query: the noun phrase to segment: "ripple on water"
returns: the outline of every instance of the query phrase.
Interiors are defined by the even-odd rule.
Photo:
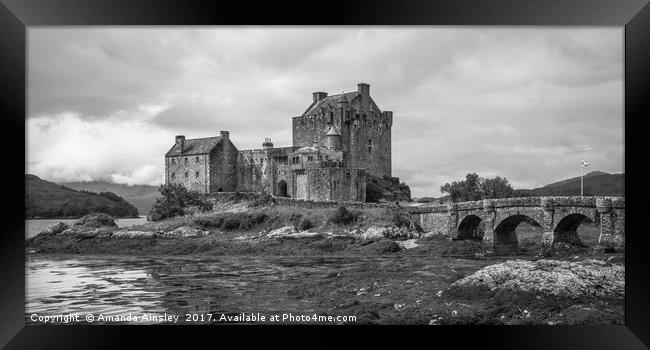
[[[287,282],[304,280],[306,275],[322,275],[361,263],[391,263],[393,259],[334,257],[173,257],[148,258],[112,256],[75,256],[74,260],[68,256],[28,256],[26,313],[52,314],[69,313],[102,313],[106,315],[116,315],[151,313],[169,313],[179,315],[189,312],[217,312],[250,311],[269,312],[296,305],[294,299],[260,297],[260,293],[271,291],[281,294],[285,293]],[[304,300],[304,310],[314,310],[315,306]]]

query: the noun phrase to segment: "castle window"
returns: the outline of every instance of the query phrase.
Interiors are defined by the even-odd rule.
[[[171,164],[174,165],[176,164],[175,160],[173,157],[171,160]]]
[[[195,172],[195,176],[197,180],[199,177],[199,172],[197,172],[199,171]]]
[[[174,172],[173,174],[172,172],[171,177],[172,181],[175,180],[175,176],[176,177]]]
[[[185,172],[184,174],[184,178],[187,179],[189,178],[189,176],[188,172]]]
[[[196,157],[196,163],[199,164],[200,162],[200,158],[198,157]]]
[[[330,111],[329,114],[329,123],[332,124],[333,122],[333,115],[334,115],[332,111]]]
[[[370,145],[368,148],[368,153],[371,153],[372,152],[372,148]]]

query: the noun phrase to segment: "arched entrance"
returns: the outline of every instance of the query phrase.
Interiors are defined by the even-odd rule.
[[[278,195],[282,197],[289,197],[287,189],[287,183],[283,180],[281,180],[278,184]]]

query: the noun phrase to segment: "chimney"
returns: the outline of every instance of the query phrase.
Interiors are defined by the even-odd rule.
[[[369,91],[370,85],[365,83],[359,83],[358,85],[357,83],[358,89],[358,91],[362,96],[367,97],[369,96]]]
[[[178,144],[179,144],[179,150],[181,154],[182,154],[184,146],[185,138],[185,136],[183,135],[177,135],[175,138],[175,143]]]
[[[392,125],[393,119],[393,112],[391,111],[383,111],[382,113],[382,117],[383,115],[385,121],[389,124]]]
[[[225,140],[229,140],[229,131],[220,131],[221,138]]]
[[[313,92],[313,102],[316,102],[321,100],[327,97],[328,94],[325,92]]]

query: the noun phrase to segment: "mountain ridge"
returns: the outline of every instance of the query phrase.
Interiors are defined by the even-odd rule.
[[[80,191],[48,181],[41,179],[37,175],[25,174],[25,219],[42,218],[77,218],[93,212],[100,212],[116,217],[126,218],[139,216],[138,209],[123,198],[109,191],[99,193],[84,191]]]
[[[89,182],[64,182],[58,184],[78,190],[83,190],[95,192],[102,192],[109,191],[115,193],[134,205],[142,215],[148,214],[154,202],[160,195],[158,190],[158,186],[144,185],[131,185],[119,184],[107,181],[93,181]]]

